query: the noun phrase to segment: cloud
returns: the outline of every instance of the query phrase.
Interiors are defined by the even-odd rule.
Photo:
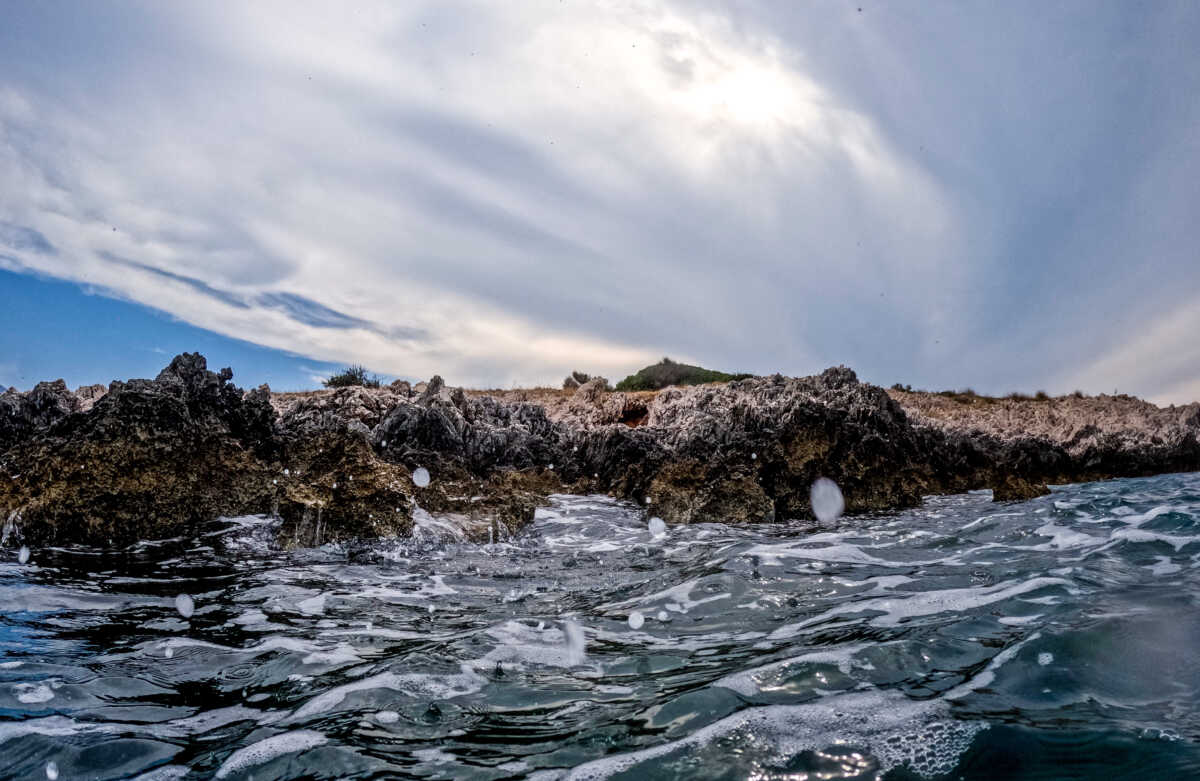
[[[1019,121],[1060,128],[1051,99],[1099,121],[1096,96],[1062,92],[1095,62],[1061,63],[1031,91],[1030,64],[984,44],[1007,15],[944,5],[919,16],[894,9],[817,6],[801,12],[774,5],[632,1],[601,4],[356,3],[352,9],[309,2],[87,8],[68,18],[34,6],[13,15],[0,90],[0,245],[20,268],[85,283],[220,333],[329,362],[364,364],[374,371],[481,385],[555,381],[572,368],[618,376],[667,354],[731,370],[805,372],[847,362],[871,380],[991,384],[1042,382],[1099,359],[1116,342],[1112,330],[1082,328],[1048,347],[1037,342],[1056,321],[1043,279],[1031,292],[1020,281],[1037,273],[1031,256],[1116,247],[1101,206],[1042,211],[1080,221],[1084,242],[1048,219],[1039,228],[1023,221],[1044,203],[1076,203],[1053,168],[1081,137],[1069,128],[1042,148],[1024,145]],[[1080,8],[1055,21],[1083,51],[1126,22]],[[1085,313],[1103,299],[1077,262],[1047,262],[1082,292],[1068,307]],[[1102,179],[1114,193],[1148,187],[1146,205],[1171,169],[1156,169],[1142,186],[1132,165]],[[1054,37],[1029,24],[1005,32],[1046,58],[1058,51]],[[1187,23],[1157,20],[1144,45]],[[1106,152],[1083,145],[1082,166]]]

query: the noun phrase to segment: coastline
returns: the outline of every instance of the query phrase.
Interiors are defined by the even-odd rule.
[[[182,354],[155,378],[68,390],[61,381],[0,395],[0,506],[5,542],[116,545],[180,534],[213,517],[267,513],[281,518],[279,540],[289,546],[407,535],[417,509],[444,515],[477,540],[518,531],[551,493],[601,493],[633,501],[671,524],[717,519],[735,524],[812,517],[808,487],[821,475],[841,485],[850,515],[916,506],[923,496],[990,487],[999,502],[1045,494],[1047,484],[1200,470],[1200,403],[1166,409],[1126,396],[1007,399],[888,390],[858,381],[852,370],[840,366],[808,378],[756,377],[725,383],[626,393],[607,391],[599,377],[573,390],[470,391],[447,387],[438,376],[423,384],[281,393],[237,388],[228,369],[213,373],[199,354]],[[432,474],[428,486],[412,482],[418,466]]]

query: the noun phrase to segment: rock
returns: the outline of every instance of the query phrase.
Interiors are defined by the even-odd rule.
[[[393,392],[406,398],[411,396],[413,391],[409,382],[399,379],[392,382],[389,386]]]
[[[91,408],[108,390],[107,386],[100,384],[95,384],[78,387],[73,394],[79,399],[80,405],[80,411],[85,411]]]
[[[118,545],[176,534],[217,516],[268,511],[273,493],[267,464],[278,448],[272,425],[274,414],[266,397],[252,394],[244,398],[240,390],[228,383],[228,372],[217,374],[207,371],[203,356],[185,354],[177,357],[155,380],[116,381],[91,409],[67,415],[6,450],[0,458],[0,468],[14,477],[0,484],[0,513],[13,517],[23,538],[37,544],[68,543]]]
[[[274,394],[265,385],[245,393],[231,383],[232,371],[209,372],[202,355],[178,355],[154,380],[133,380],[72,395],[61,381],[0,395],[0,513],[14,522],[17,538],[39,543],[119,544],[182,534],[219,515],[277,513],[281,543],[292,546],[409,534],[417,508],[449,517],[474,539],[501,538],[522,528],[553,492],[602,492],[632,500],[669,523],[749,523],[811,516],[810,488],[821,475],[839,484],[850,514],[918,505],[924,495],[991,487],[998,502],[1044,495],[1047,483],[1200,468],[1200,405],[1164,410],[1128,397],[1074,398],[1020,402],[972,396],[969,404],[930,394],[891,392],[859,382],[852,370],[838,366],[810,378],[771,376],[654,391],[613,393],[601,377],[584,377],[572,395],[542,389],[481,394],[448,387],[438,375],[426,383]],[[414,486],[411,473],[419,466],[431,473],[428,485]]]
[[[21,393],[11,388],[0,396],[0,449],[11,446],[41,429],[48,429],[72,414],[79,411],[81,406],[77,397],[68,390],[64,381],[60,379],[55,381],[38,383],[29,393]]]
[[[1045,495],[1050,493],[1049,488],[1043,484],[1038,484],[1024,478],[1013,475],[1009,475],[993,487],[993,502],[1023,501]]]

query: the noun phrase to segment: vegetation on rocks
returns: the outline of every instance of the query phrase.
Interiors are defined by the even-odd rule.
[[[351,365],[341,372],[323,381],[323,385],[328,388],[338,388],[356,386],[372,388],[377,388],[381,386],[381,379],[376,375],[368,374],[366,368],[360,365]]]
[[[639,391],[658,390],[671,386],[688,386],[719,382],[727,382],[749,378],[754,375],[741,373],[732,374],[676,362],[665,356],[660,362],[644,368],[620,381],[616,386],[616,391]]]

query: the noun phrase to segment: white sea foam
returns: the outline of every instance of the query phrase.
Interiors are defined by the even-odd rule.
[[[1004,582],[988,587],[948,589],[915,593],[907,597],[882,597],[840,605],[802,622],[783,626],[771,633],[770,639],[784,639],[794,636],[808,626],[822,623],[833,617],[870,611],[879,611],[884,614],[873,618],[868,623],[877,626],[895,626],[905,619],[947,612],[963,612],[1051,586],[1061,586],[1070,590],[1074,588],[1070,581],[1061,578],[1039,577],[1023,582]]]
[[[835,665],[841,673],[849,675],[853,662],[853,656],[871,647],[864,642],[831,649],[815,651],[766,665],[728,675],[716,681],[711,685],[728,689],[748,697],[771,689],[763,687],[763,682],[778,673],[787,671],[794,667],[817,665]]]
[[[773,761],[787,760],[805,750],[819,750],[840,744],[866,748],[879,760],[881,774],[905,764],[920,775],[941,775],[952,770],[977,733],[987,727],[982,723],[951,720],[947,704],[941,700],[912,701],[900,695],[877,690],[829,696],[810,704],[769,706],[746,709],[702,728],[681,739],[639,751],[605,757],[574,768],[564,777],[573,781],[596,781],[634,770],[642,763],[674,754],[696,753],[721,738],[730,738],[733,744],[743,743],[769,747]]]
[[[14,695],[18,701],[24,704],[38,704],[50,701],[56,696],[47,681],[34,684],[30,683],[18,683],[13,686]]]
[[[1185,537],[1149,531],[1138,528],[1122,528],[1114,531],[1110,537],[1115,541],[1125,541],[1133,543],[1151,542],[1161,542],[1171,546],[1177,551],[1190,544],[1200,543],[1200,538],[1192,537]]]
[[[215,778],[224,778],[230,775],[289,754],[299,753],[327,743],[328,739],[323,734],[308,730],[298,730],[277,735],[257,742],[234,752],[217,770]]]
[[[453,674],[384,672],[362,680],[340,686],[318,695],[300,706],[292,715],[292,719],[304,719],[312,716],[325,714],[334,710],[352,693],[382,689],[394,691],[411,698],[426,700],[443,700],[475,693],[483,688],[487,681],[467,664],[461,664],[461,673]]]

